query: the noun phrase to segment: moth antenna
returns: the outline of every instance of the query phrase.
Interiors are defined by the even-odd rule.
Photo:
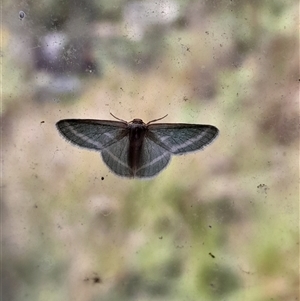
[[[116,119],[126,123],[128,122],[124,120],[117,117],[111,113],[109,114],[111,115]]]
[[[166,114],[166,115],[160,118],[149,121],[147,124],[148,125],[151,123],[161,120],[168,116],[168,114]]]

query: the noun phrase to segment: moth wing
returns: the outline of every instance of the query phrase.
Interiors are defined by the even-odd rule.
[[[215,126],[210,125],[176,124],[167,123],[163,124],[152,124],[148,126],[148,130],[147,137],[168,151],[173,154],[178,155],[203,149],[204,147],[208,145],[218,136],[219,131]]]
[[[127,124],[122,122],[103,120],[79,119],[67,119],[58,121],[56,125],[60,133],[69,141],[79,146],[100,151],[112,144],[116,143],[125,136],[127,135]]]
[[[108,167],[115,173],[120,176],[127,177],[133,177],[134,175],[134,171],[129,167],[128,162],[129,140],[128,136],[124,136],[124,137],[120,139],[117,143],[112,144],[106,148],[101,151],[101,155],[103,160]]]
[[[140,163],[134,175],[141,178],[146,178],[153,177],[165,168],[168,164],[172,155],[164,148],[158,144],[154,141],[145,137],[141,153]]]

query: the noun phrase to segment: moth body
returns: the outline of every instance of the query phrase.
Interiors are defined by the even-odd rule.
[[[142,160],[141,156],[143,152],[142,151],[144,139],[147,129],[147,127],[145,123],[140,119],[135,119],[130,123],[128,125],[129,142],[128,157],[128,165],[131,169],[133,171],[133,175],[134,177],[137,171],[140,166]]]

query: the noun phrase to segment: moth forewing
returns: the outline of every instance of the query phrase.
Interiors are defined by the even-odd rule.
[[[69,141],[79,146],[100,151],[105,148],[121,139],[127,135],[127,123],[115,121],[102,120],[76,119],[65,119],[67,120],[62,120],[56,123],[56,125],[60,133]]]
[[[215,127],[210,125],[186,124],[173,124],[169,123],[167,124],[154,124],[148,126],[149,130],[149,138],[153,140],[158,144],[173,154],[179,155],[200,150],[211,143],[218,135],[219,130]]]

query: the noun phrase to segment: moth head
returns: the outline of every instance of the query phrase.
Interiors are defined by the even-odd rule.
[[[129,123],[138,124],[146,124],[142,121],[144,120],[138,119],[134,119]]]

